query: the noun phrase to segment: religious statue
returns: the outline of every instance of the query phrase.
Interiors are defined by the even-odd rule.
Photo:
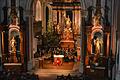
[[[10,41],[11,50],[13,53],[16,52],[16,41],[14,37],[12,37],[12,39]]]
[[[100,53],[101,48],[100,44],[101,46],[100,41],[98,38],[94,41],[95,49],[95,53],[98,54]]]
[[[64,31],[64,39],[69,40],[71,37],[72,29],[70,28],[65,28]]]
[[[95,53],[93,62],[95,63],[99,56],[101,52],[101,40],[100,42],[99,38],[96,38],[94,41],[95,49]]]
[[[69,40],[71,37],[72,30],[70,26],[71,24],[71,22],[69,16],[66,18],[65,19],[66,28],[64,30],[63,37],[65,40]]]
[[[70,26],[71,24],[71,22],[69,16],[65,19],[66,23],[66,26]]]

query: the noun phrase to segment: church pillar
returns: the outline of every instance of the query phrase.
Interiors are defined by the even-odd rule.
[[[63,11],[62,12],[62,16],[61,20],[62,18],[61,25],[62,27],[63,25],[62,29],[63,28],[65,27],[65,23],[66,11],[65,10]]]
[[[73,19],[74,17],[74,23],[73,21],[74,25],[73,25],[75,28],[75,25],[78,30],[78,31],[77,35],[78,33],[77,39],[77,43],[76,47],[80,49],[80,53],[79,56],[81,53],[81,47],[80,43],[81,39],[81,32],[80,34],[81,30],[80,32],[81,24],[82,23],[78,22],[80,19],[81,21],[81,16],[80,15],[82,15],[78,13],[80,13],[80,11],[77,11],[75,14],[75,10],[73,14],[74,15]],[[75,21],[75,16],[76,18],[77,16],[78,20],[76,24]],[[78,14],[79,14],[79,16],[77,15]]]
[[[2,71],[2,34],[1,33],[3,32],[0,32],[0,71]]]
[[[116,41],[118,41],[117,44],[118,42],[117,46],[118,44],[117,52],[119,55],[119,59],[118,64],[119,62],[119,74],[120,72],[120,32],[117,33],[118,40]]]
[[[52,9],[51,5],[48,5],[49,11],[49,21],[48,19],[49,22],[47,23],[51,23],[49,25],[51,26],[49,26],[51,30],[53,30],[52,23],[53,25],[52,18]]]
[[[73,18],[72,23],[74,24],[72,24],[74,27],[75,23],[75,10],[73,10],[72,13],[73,13],[72,18]]]
[[[46,21],[46,6],[45,2],[42,2],[42,34],[46,32],[46,24],[47,26]]]
[[[30,44],[29,49],[29,55],[30,53],[29,58],[31,61],[32,57],[32,39],[33,33],[32,35],[33,29],[32,31],[33,26],[32,21],[33,23],[32,18],[33,20],[32,15],[29,15],[29,46]]]
[[[58,10],[58,15],[59,13],[58,17],[59,15],[58,19],[59,17],[59,22],[58,23],[62,22],[61,21],[61,12],[62,11]]]
[[[29,11],[27,16],[27,20],[28,24],[26,35],[26,45],[27,49],[26,47],[27,51],[27,55],[28,61],[27,59],[28,64],[27,62],[28,66],[27,64],[27,69],[30,70],[32,69],[32,58],[34,57],[33,50],[33,46],[32,48],[33,42],[32,44],[33,40],[33,19],[31,10],[27,10]]]
[[[81,11],[79,9],[78,13],[79,11],[79,17],[80,23],[78,25],[78,30],[79,28],[78,33],[78,43],[79,41],[78,45],[80,48],[80,61],[79,72],[82,73],[83,73],[83,61],[82,48],[82,30],[81,19],[82,19],[81,15]]]
[[[61,14],[60,17],[60,23],[61,25],[63,15],[61,10],[60,13]]]
[[[57,23],[57,11],[56,10],[52,10],[52,21],[56,23]]]

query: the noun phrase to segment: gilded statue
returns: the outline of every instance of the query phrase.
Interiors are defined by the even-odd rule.
[[[66,23],[66,26],[70,26],[71,24],[71,22],[69,16],[65,19]]]
[[[98,58],[101,52],[102,40],[101,40],[98,38],[97,37],[95,41],[94,39],[95,51],[95,55],[93,63],[94,61],[95,63]]]
[[[63,37],[65,40],[69,40],[71,37],[72,30],[70,26],[71,26],[71,22],[69,16],[66,18],[65,17],[65,22],[66,26],[64,30]]]
[[[95,53],[98,54],[100,53],[101,48],[100,44],[101,46],[100,40],[98,38],[94,41],[95,49]]]
[[[72,30],[69,26],[69,29],[68,27],[64,29],[64,39],[69,40],[71,37]]]
[[[13,53],[16,52],[16,41],[14,37],[12,37],[12,39],[10,41],[11,50]]]

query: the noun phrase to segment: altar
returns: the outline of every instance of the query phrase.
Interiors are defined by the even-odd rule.
[[[67,19],[65,16],[65,24],[64,29],[61,34],[60,47],[63,48],[74,48],[75,43],[74,40],[74,36],[73,38],[74,33],[72,27],[74,27],[70,24],[72,23],[68,15]]]
[[[60,46],[63,48],[74,48],[74,41],[72,40],[61,40],[60,42]]]
[[[3,66],[4,66],[4,70],[10,70],[14,71],[15,70],[20,71],[23,67],[22,68],[22,63],[4,63]]]
[[[54,55],[54,64],[62,65],[63,61],[64,55]]]

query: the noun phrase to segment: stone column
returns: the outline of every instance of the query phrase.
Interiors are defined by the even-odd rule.
[[[61,21],[61,11],[59,9],[58,13],[59,11],[59,22],[58,23],[62,22]]]
[[[117,52],[119,55],[119,76],[120,74],[120,31],[116,34],[118,34],[117,38],[118,37],[117,43],[118,47],[117,48]]]
[[[62,28],[66,27],[65,26],[65,17],[67,16],[63,16],[63,14],[66,15],[66,11],[64,11],[66,10],[62,11],[62,16],[61,21],[62,19],[61,26],[64,26]]]
[[[57,23],[57,12],[58,11],[54,10],[52,12],[52,21],[56,23]]]
[[[72,23],[74,27],[75,23],[75,10],[72,11],[73,15],[72,16],[73,18]]]
[[[1,33],[3,32],[0,32],[0,71],[2,71],[2,34]]]
[[[32,45],[34,44],[32,42],[34,41],[32,39],[33,39],[33,35],[35,35],[33,34],[33,20],[34,20],[32,15],[32,11],[30,10],[27,11],[28,14],[27,17],[29,19],[27,21],[28,21],[28,26],[27,26],[28,28],[27,28],[27,33],[26,33],[27,34],[26,37],[28,37],[26,38],[27,41],[26,41],[27,43],[26,43],[27,46],[26,46],[27,48],[26,49],[27,49],[27,53],[24,54],[27,54],[27,57],[28,57],[28,61],[27,61],[28,63],[27,64],[29,64],[27,65],[27,69],[30,70],[32,69],[32,59],[34,55],[33,55],[33,48]],[[27,42],[28,41],[28,42]]]
[[[116,80],[119,80],[120,79],[120,39],[118,39],[118,41],[117,41],[117,52],[116,52],[116,57],[118,57],[116,58],[116,65],[115,66],[117,67],[113,69],[114,72],[112,76],[115,76],[113,78],[115,77],[116,78]],[[113,80],[113,79],[112,80]]]
[[[42,4],[42,11],[41,9],[42,13],[42,34],[46,32],[46,24],[47,26],[46,21],[46,5],[44,1]]]
[[[84,50],[83,52],[82,50],[82,45],[83,45],[82,41],[83,43],[82,38],[82,34],[83,36],[82,31],[81,18],[82,18],[81,15],[81,11],[79,11],[79,16],[80,14],[79,18],[80,22],[78,26],[79,31],[78,32],[79,38],[78,36],[79,40],[80,52],[80,61],[79,72],[82,73],[83,73],[83,63],[84,61],[83,58],[84,60],[83,55]]]

